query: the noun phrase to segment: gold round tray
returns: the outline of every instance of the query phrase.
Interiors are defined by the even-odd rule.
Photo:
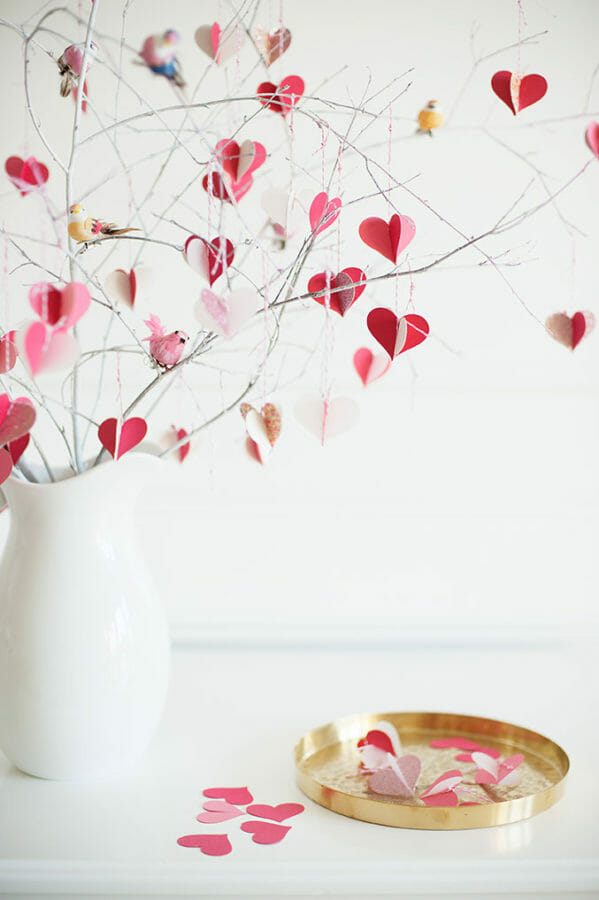
[[[538,733],[500,721],[458,714],[420,712],[353,715],[309,731],[295,747],[296,778],[299,788],[310,798],[333,812],[368,822],[397,827],[436,830],[480,828],[511,823],[533,816],[551,807],[564,793],[569,761],[562,747]],[[486,801],[480,805],[426,806],[417,799],[408,800],[374,794],[369,789],[367,776],[361,771],[357,742],[381,720],[391,722],[398,731],[404,754],[414,754],[420,757],[422,769],[418,784],[428,786],[447,770],[460,769],[465,776],[476,768],[475,764],[456,761],[459,750],[454,748],[431,748],[430,741],[456,737],[465,738],[500,752],[502,759],[517,753],[524,754],[520,782],[516,787],[486,789]]]

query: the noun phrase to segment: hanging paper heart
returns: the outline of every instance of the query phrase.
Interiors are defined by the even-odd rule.
[[[224,171],[231,177],[234,183],[240,182],[247,178],[266,162],[266,151],[264,146],[258,142],[246,140],[239,144],[233,139],[225,139],[218,142],[215,149],[215,155],[220,162]]]
[[[28,433],[8,443],[6,446],[12,458],[13,466],[17,463],[29,445],[30,439],[30,434]]]
[[[454,788],[462,781],[462,773],[458,770],[451,770],[442,774],[432,785],[419,795],[420,799],[428,806],[458,806],[458,798]]]
[[[15,366],[18,356],[18,352],[15,343],[9,339],[8,335],[4,335],[0,340],[0,374],[4,374],[11,370]]]
[[[318,438],[324,446],[325,439],[337,436],[348,430],[356,424],[359,418],[359,409],[356,403],[352,398],[344,397],[337,397],[327,402],[319,398],[306,398],[295,405],[295,414],[300,424]]]
[[[234,250],[232,242],[226,238],[215,237],[209,242],[196,235],[190,235],[185,244],[184,255],[188,263],[194,271],[201,275],[212,286],[224,271],[224,267],[229,267],[234,259]]]
[[[220,173],[215,171],[205,175],[202,180],[202,184],[205,191],[223,202],[238,202],[250,189],[254,180],[250,177],[241,182],[233,183],[229,180],[225,182]]]
[[[0,451],[0,485],[2,485],[9,477],[12,471],[13,465],[13,460],[10,453],[7,449],[2,448]]]
[[[196,315],[202,326],[207,330],[213,331],[227,338],[233,337],[254,314],[259,307],[259,301],[251,289],[241,288],[231,292],[227,298],[221,298],[208,289],[202,290],[199,300],[195,308]]]
[[[496,72],[491,81],[492,90],[508,107],[514,115],[519,111],[539,101],[545,95],[548,86],[545,78],[537,74],[528,75],[523,77],[516,73],[512,73],[506,70]]]
[[[181,463],[185,460],[190,450],[190,442],[188,441],[180,446],[177,451],[179,459]],[[187,432],[184,428],[178,429],[174,426],[171,427],[175,434],[175,442],[178,442],[182,439],[187,436]]]
[[[384,308],[376,308],[367,315],[367,325],[372,335],[388,353],[391,359],[423,342],[429,334],[429,324],[422,316],[411,314],[398,318],[392,311]]]
[[[277,824],[267,822],[253,821],[246,821],[241,826],[241,830],[247,833],[251,833],[253,842],[264,845],[268,845],[280,842],[285,836],[291,828],[291,826],[284,826]]]
[[[288,28],[282,26],[277,29],[267,34],[263,28],[257,29],[255,36],[255,42],[263,57],[267,66],[271,65],[277,59],[289,48],[291,40],[291,33]]]
[[[375,356],[369,348],[360,348],[355,353],[353,359],[354,368],[365,387],[382,377],[390,368],[391,362],[388,358],[381,354]]]
[[[23,196],[38,188],[47,182],[49,175],[48,168],[33,157],[24,160],[16,156],[8,158],[5,163],[5,169],[10,180],[19,190]]]
[[[314,237],[334,223],[334,221],[338,218],[340,210],[342,204],[340,198],[334,198],[329,202],[327,193],[323,191],[316,195],[310,207],[309,214],[310,224]]]
[[[344,269],[333,277],[330,273],[319,273],[311,278],[308,283],[308,292],[313,293],[319,292],[313,299],[320,304],[333,310],[343,316],[364,291],[366,285],[358,283],[364,281],[366,277],[364,272],[360,268],[350,267]]]
[[[359,227],[359,234],[363,242],[384,256],[395,264],[399,255],[411,242],[415,234],[416,227],[412,219],[405,215],[393,214],[388,224],[384,219],[376,217],[370,217],[362,221]]]
[[[228,803],[240,806],[244,806],[252,802],[254,798],[247,787],[216,787],[207,789],[202,792],[205,797],[216,799],[225,799]]]
[[[241,403],[240,408],[241,415],[244,419],[248,437],[247,448],[250,455],[262,464],[265,464],[275,443],[279,436],[282,428],[281,414],[275,405],[271,403],[265,404],[259,412],[247,403]]]
[[[104,288],[106,292],[114,302],[121,302],[133,309],[141,294],[148,294],[153,278],[152,270],[145,266],[137,266],[129,271],[122,269],[115,270],[108,275],[104,282]]]
[[[33,377],[43,372],[50,372],[63,371],[72,367],[79,357],[80,349],[78,342],[72,334],[61,329],[55,330],[43,322],[39,321],[30,324],[22,331],[18,332],[15,339],[18,351],[27,368]]]
[[[297,103],[303,94],[305,87],[304,81],[300,76],[290,75],[284,78],[276,85],[270,82],[264,82],[259,85],[256,92],[260,103],[268,109],[286,116],[289,112]]]
[[[231,804],[226,801],[221,799],[208,801],[203,804],[203,812],[196,816],[197,821],[206,824],[215,824],[226,821],[244,815],[244,812],[236,806]]]
[[[114,458],[118,459],[142,441],[147,432],[147,424],[143,418],[133,417],[121,423],[118,450],[115,457],[118,423],[116,418],[110,418],[103,421],[98,428],[98,436],[102,445]]]
[[[586,131],[585,134],[586,143],[594,154],[599,158],[599,122],[591,122]]]
[[[20,439],[30,431],[36,419],[36,412],[29,398],[21,397],[11,401],[7,393],[0,394],[0,447]]]
[[[291,817],[298,815],[304,811],[304,805],[297,803],[284,803],[273,806],[262,804],[254,804],[247,807],[247,813],[256,817],[272,820],[277,822],[281,822]]]
[[[195,33],[195,40],[200,49],[219,65],[223,64],[233,57],[237,55],[245,40],[245,30],[240,24],[221,29],[219,24],[215,22],[211,25],[200,26]]]
[[[70,282],[62,289],[47,283],[40,283],[33,285],[29,292],[30,305],[45,323],[55,329],[63,330],[73,327],[87,311],[91,302],[91,297],[87,288],[84,284],[76,282]]]
[[[203,854],[211,856],[222,856],[228,854],[233,850],[227,834],[197,834],[181,836],[176,842],[183,847],[200,849]]]
[[[595,322],[595,318],[592,312],[588,311],[577,311],[571,318],[565,313],[557,313],[550,316],[545,323],[546,328],[553,338],[565,346],[573,350],[580,342],[594,328]]]
[[[415,787],[421,772],[421,761],[416,755],[407,755],[393,761],[393,767],[379,769],[371,775],[368,782],[369,788],[374,793],[405,797],[414,797]]]

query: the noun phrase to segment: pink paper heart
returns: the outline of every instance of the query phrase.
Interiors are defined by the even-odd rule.
[[[599,158],[599,122],[592,121],[589,125],[585,133],[586,143],[594,154]]]
[[[62,289],[47,283],[40,283],[35,285],[30,289],[29,298],[31,306],[44,322],[54,328],[67,329],[75,325],[88,309],[91,302],[89,291],[84,284],[76,282],[70,282]]]
[[[379,769],[370,776],[369,783],[369,789],[376,793],[406,797],[414,797],[415,787],[421,772],[421,762],[417,756],[409,754],[394,760],[392,767]]]
[[[11,401],[8,394],[0,394],[0,447],[16,441],[30,431],[36,419],[36,414],[32,402],[26,398],[21,397]]]
[[[280,822],[304,812],[304,805],[297,803],[284,803],[274,806],[263,804],[255,804],[248,806],[246,812],[251,815],[262,818]]]
[[[360,348],[355,353],[353,359],[354,367],[365,388],[381,377],[390,369],[391,362],[387,357],[381,354],[375,356],[369,348]]]
[[[17,339],[21,355],[25,360],[31,374],[35,376],[43,371],[57,371],[68,368],[74,364],[78,357],[80,352],[78,343],[74,336],[60,328],[55,330],[40,321],[33,323],[27,327],[24,333],[18,334]]]
[[[185,258],[192,269],[203,277],[212,286],[223,272],[225,267],[229,268],[234,258],[234,248],[232,242],[226,238],[215,237],[209,242],[196,235],[191,235],[186,241],[184,251]]]
[[[284,826],[270,822],[248,821],[241,824],[241,830],[247,833],[251,833],[253,842],[266,845],[277,843],[282,840],[291,828],[290,826]]]
[[[133,417],[121,423],[118,451],[115,458],[116,439],[117,431],[117,418],[111,418],[104,420],[98,428],[98,436],[101,443],[104,447],[114,458],[119,459],[122,455],[130,450],[141,442],[147,433],[147,424],[144,419],[137,417]]]
[[[348,267],[335,274],[323,272],[312,276],[308,283],[308,292],[312,293],[321,292],[312,298],[321,305],[326,307],[328,301],[329,308],[342,316],[346,313],[365,290],[366,284],[360,284],[366,277],[364,272],[356,267]],[[329,292],[327,301],[327,287]]]
[[[11,370],[15,366],[18,355],[16,347],[13,341],[9,339],[8,335],[4,335],[0,340],[0,374],[4,374]]]
[[[424,791],[420,793],[420,799],[428,806],[454,806],[458,805],[458,798],[455,789],[462,780],[462,774],[460,770],[451,770],[444,773],[440,776]]]
[[[340,198],[334,198],[329,202],[327,193],[323,191],[316,195],[309,209],[309,220],[314,237],[332,225],[339,215],[340,209],[342,204]]]
[[[285,117],[301,98],[304,92],[305,86],[303,79],[300,76],[290,75],[282,79],[278,86],[271,82],[264,82],[259,85],[256,92],[260,103],[267,108],[284,116]]]
[[[247,787],[216,787],[203,790],[203,795],[209,798],[226,800],[228,803],[239,806],[245,806],[253,801],[252,795]]]
[[[211,856],[221,856],[229,854],[233,850],[227,834],[194,834],[181,837],[176,841],[181,847],[195,848],[200,849],[203,854]]]
[[[6,481],[12,472],[13,464],[13,460],[10,452],[6,449],[2,448],[0,451],[0,485]]]
[[[239,816],[244,815],[243,811],[236,806],[222,799],[220,800],[211,800],[204,803],[203,808],[204,812],[197,815],[196,817],[199,822],[209,824],[213,824],[223,822]]]
[[[400,253],[407,247],[414,237],[416,229],[415,223],[407,216],[394,214],[388,223],[383,219],[376,217],[370,217],[362,221],[359,227],[359,236],[365,244],[380,253],[395,264]]]
[[[19,157],[14,156],[7,159],[5,163],[5,170],[10,180],[19,190],[23,196],[40,187],[47,182],[49,176],[49,172],[46,166],[38,162],[33,156],[24,161]]]

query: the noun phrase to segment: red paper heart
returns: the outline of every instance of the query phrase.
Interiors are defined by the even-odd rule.
[[[398,318],[392,311],[384,308],[376,308],[369,313],[367,319],[367,325],[372,335],[388,353],[391,359],[423,342],[428,335],[430,329],[428,323],[422,316],[411,314]]]
[[[229,854],[233,850],[227,834],[195,834],[182,836],[176,842],[183,847],[196,848],[200,849],[203,854],[213,856],[221,856]]]
[[[414,237],[416,228],[412,219],[405,215],[394,214],[388,223],[383,219],[376,217],[370,217],[362,221],[359,227],[359,234],[363,242],[384,256],[395,264],[399,255],[408,245]]]
[[[316,195],[309,209],[309,219],[313,235],[317,235],[334,223],[334,221],[338,218],[341,206],[341,200],[337,197],[329,201],[327,193],[323,191]]]
[[[6,446],[12,458],[13,465],[17,463],[27,448],[30,441],[30,434],[28,433],[7,444]]]
[[[0,451],[0,485],[6,481],[12,472],[13,462],[11,455],[7,449],[2,448]]]
[[[280,842],[285,836],[291,828],[290,826],[284,826],[268,822],[253,821],[249,821],[241,824],[241,830],[247,833],[251,833],[253,842],[266,845]]]
[[[58,325],[62,330],[70,328],[87,312],[91,302],[91,297],[87,288],[83,283],[71,282],[61,289],[47,283],[39,283],[31,287],[29,294],[30,305],[44,322],[52,327]]]
[[[571,318],[565,313],[558,313],[554,314],[547,319],[545,324],[546,328],[554,339],[573,350],[580,342],[594,328],[595,320],[593,313],[586,311],[577,311]]]
[[[257,89],[258,99],[262,105],[284,116],[295,106],[303,94],[305,87],[303,79],[295,75],[289,75],[282,79],[280,83],[276,85],[270,82],[264,82],[259,85]]]
[[[599,122],[591,122],[586,131],[585,134],[586,143],[594,154],[599,158]]]
[[[246,805],[253,801],[253,797],[247,787],[215,787],[203,791],[204,796],[217,799],[221,798],[234,805],[241,806]]]
[[[234,248],[232,243],[228,238],[214,237],[210,242],[196,235],[191,235],[186,241],[184,250],[187,260],[193,268],[208,279],[211,287],[223,272],[225,262],[228,269],[234,258]],[[205,255],[205,259],[192,261],[193,257],[190,255],[195,248],[195,241],[201,242]]]
[[[10,340],[8,335],[4,335],[0,340],[0,374],[4,374],[11,370],[14,366],[18,357],[18,353],[14,342]]]
[[[190,442],[188,441],[180,446],[177,451],[179,459],[181,463],[185,460],[190,450]],[[171,427],[175,434],[176,439],[175,442],[179,441],[183,438],[187,436],[187,432],[184,428],[178,429],[174,426]]]
[[[5,169],[11,182],[20,190],[22,196],[26,196],[29,192],[39,187],[47,182],[50,173],[44,164],[38,162],[35,157],[31,157],[24,161],[19,157],[14,156],[7,159],[5,163]]]
[[[503,69],[493,75],[491,82],[492,90],[508,107],[514,115],[519,111],[539,101],[545,95],[548,86],[545,78],[537,74],[533,74],[522,77],[519,83],[516,74]]]
[[[119,443],[116,459],[119,459],[122,455],[130,450],[141,442],[147,433],[147,424],[144,419],[137,417],[133,417],[121,423]],[[98,436],[101,443],[108,452],[115,458],[116,439],[117,431],[117,418],[110,418],[103,421],[98,429]]]
[[[239,183],[225,182],[220,173],[215,171],[204,176],[202,180],[202,184],[205,191],[211,195],[222,201],[231,203],[239,201],[251,188],[253,181],[251,177]]]
[[[391,362],[382,355],[375,357],[371,350],[367,348],[360,348],[355,353],[353,359],[354,367],[364,386],[367,386],[384,375],[389,370]]]
[[[364,291],[366,285],[358,283],[366,278],[363,271],[355,267],[350,267],[344,269],[335,276],[323,272],[313,276],[308,283],[308,292],[322,292],[312,298],[326,308],[327,302],[327,288],[333,292],[328,295],[329,308],[343,316]]]
[[[30,431],[36,419],[36,414],[32,402],[23,396],[11,401],[7,393],[0,394],[0,446],[16,441]]]
[[[262,818],[272,820],[277,822],[281,822],[304,811],[304,805],[296,803],[284,803],[274,806],[263,804],[255,804],[248,806],[246,812],[251,815]]]

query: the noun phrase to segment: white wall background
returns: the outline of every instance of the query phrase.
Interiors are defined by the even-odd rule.
[[[201,437],[183,467],[170,464],[168,485],[154,485],[144,498],[140,526],[150,564],[163,587],[175,637],[265,640],[404,640],[411,636],[532,640],[562,631],[596,629],[598,506],[598,332],[571,353],[548,337],[541,324],[551,312],[599,308],[598,224],[599,162],[553,204],[508,235],[483,244],[488,254],[510,249],[500,270],[524,303],[476,251],[461,255],[415,281],[416,310],[429,318],[434,338],[396,362],[387,377],[364,392],[350,366],[353,350],[369,341],[363,322],[368,308],[394,303],[394,287],[387,281],[363,294],[360,311],[335,324],[334,393],[352,396],[361,404],[360,424],[322,447],[293,418],[296,397],[318,389],[323,370],[318,352],[301,385],[272,393],[284,412],[284,431],[269,465],[263,469],[244,456],[242,430],[237,412]],[[525,0],[524,36],[547,30],[534,44],[522,46],[522,69],[546,75],[550,90],[544,100],[515,119],[490,91],[490,76],[498,69],[516,67],[517,51],[512,49],[478,65],[447,127],[432,140],[413,134],[415,114],[429,97],[439,97],[447,114],[472,70],[470,33],[480,56],[518,41],[517,4],[470,0],[406,2],[294,0],[283,5],[283,19],[294,34],[291,49],[272,69],[278,78],[292,72],[303,76],[309,90],[348,63],[351,69],[333,79],[321,92],[343,102],[359,96],[370,72],[373,91],[412,66],[410,89],[393,106],[392,170],[469,236],[492,225],[534,178],[523,207],[547,198],[537,168],[550,192],[564,185],[589,160],[583,130],[599,113],[599,88],[591,81],[599,58],[597,3]],[[196,26],[227,15],[227,4],[137,2],[128,8],[125,39],[136,47],[151,33],[175,26],[185,37],[180,56],[189,82],[194,84],[205,63],[191,37]],[[0,29],[4,86],[1,153],[46,156],[24,116],[21,42],[8,30]],[[124,221],[131,214],[107,144],[95,141],[83,155],[75,178],[91,212]],[[167,249],[145,255],[180,327],[186,327],[196,280]],[[415,267],[462,242],[415,199],[402,194],[394,200],[418,225],[409,263]],[[58,74],[43,58],[32,85],[51,143],[62,150],[70,136],[71,109],[58,98]],[[364,265],[372,275],[387,270],[356,238],[357,224],[367,215],[388,215],[382,199],[352,206],[340,220],[344,264]],[[5,226],[19,233],[32,228],[32,207],[9,186],[0,192]],[[5,328],[26,314],[26,285],[37,279],[28,269],[4,291]],[[170,87],[125,61],[126,77],[160,106],[173,102]],[[309,306],[291,319],[294,341],[310,343],[321,336],[322,311]],[[315,127],[299,122],[294,156],[309,165],[319,140]],[[373,191],[363,170],[350,160],[343,172],[343,189],[352,197]],[[100,106],[113,109],[115,83],[98,66],[89,81]],[[179,183],[186,160],[181,152],[149,209],[160,210]],[[120,35],[122,3],[103,0],[98,17],[98,30]],[[247,135],[271,144],[281,141],[281,123],[266,112]],[[37,12],[38,2],[3,0],[0,16],[20,23]],[[198,187],[188,211],[190,227],[200,228],[207,198]],[[183,415],[183,390],[157,418],[164,427]],[[270,162],[261,175],[264,185],[285,183],[285,170]],[[220,96],[225,74],[212,72],[201,97]],[[133,250],[127,245],[114,254],[103,271],[132,262]],[[276,24],[280,4],[264,2],[257,22]],[[327,243],[307,272],[317,272],[336,255]],[[143,151],[169,146],[163,135],[146,136]],[[136,176],[140,192],[155,170],[147,165]],[[259,189],[242,202],[259,213]],[[373,130],[372,144],[385,138],[386,121]],[[243,73],[254,63],[247,47],[239,65]],[[62,185],[50,183],[50,195],[60,204]],[[69,36],[81,39],[81,31],[67,21]],[[6,534],[9,515],[0,516],[0,533]],[[407,301],[407,284],[400,284],[400,303]]]

